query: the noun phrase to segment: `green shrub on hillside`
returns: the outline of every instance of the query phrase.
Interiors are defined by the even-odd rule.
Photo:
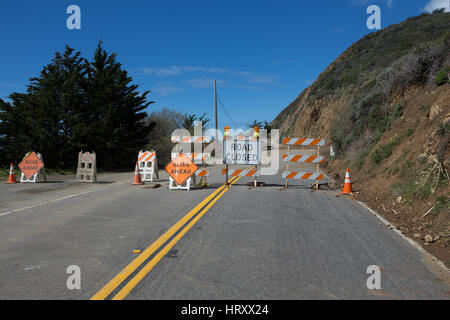
[[[375,150],[373,154],[372,155],[372,160],[375,164],[379,164],[381,161],[387,158],[391,155],[394,148],[396,146],[400,143],[400,139],[397,138],[393,138],[388,144],[381,146]]]
[[[434,80],[437,85],[439,86],[444,84],[449,81],[448,72],[449,74],[450,70],[446,69],[443,69],[439,71]]]
[[[414,134],[415,130],[413,128],[409,128],[406,133],[406,136],[410,137],[410,136]]]
[[[423,82],[427,80],[429,70],[441,64],[440,53],[430,51],[431,48],[444,44],[448,49],[449,35],[449,21],[450,13],[441,13],[436,15],[425,14],[416,17],[412,17],[400,24],[388,27],[378,32],[370,33],[347,49],[337,60],[333,62],[327,70],[321,74],[311,87],[310,100],[321,98],[327,95],[334,94],[337,89],[352,86],[359,86],[393,64],[396,61],[409,53],[414,53],[418,59],[410,63],[412,74],[401,78],[408,81],[419,82]]]
[[[443,136],[444,135],[448,132],[450,132],[450,123],[444,124],[444,122],[441,122],[439,125],[438,129],[437,129],[436,133]]]

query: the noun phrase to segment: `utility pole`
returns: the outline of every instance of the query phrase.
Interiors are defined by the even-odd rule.
[[[214,81],[214,87],[215,103],[215,121],[216,137],[216,141],[218,138],[218,122],[217,105],[217,93],[216,78]]]

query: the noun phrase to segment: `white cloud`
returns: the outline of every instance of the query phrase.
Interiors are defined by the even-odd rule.
[[[163,96],[169,95],[173,93],[179,92],[179,91],[183,90],[183,88],[178,86],[173,85],[169,82],[159,82],[155,88],[152,90]]]
[[[230,69],[218,68],[214,68],[186,66],[171,66],[167,67],[147,67],[141,68],[138,70],[145,74],[160,76],[173,76],[180,75],[186,73],[195,73],[193,72],[212,74],[210,73],[226,74],[230,74],[238,72]]]
[[[191,79],[183,80],[183,82],[184,84],[193,88],[208,88],[213,87],[214,83],[214,79],[210,78],[193,78],[195,79]],[[217,80],[217,84],[221,87],[224,83],[224,81],[222,80]]]
[[[18,88],[19,86],[18,84],[12,83],[6,83],[2,82],[1,84],[0,82],[0,86],[3,87]]]
[[[375,0],[351,0],[351,2],[355,5],[362,5],[375,4]],[[395,0],[382,0],[382,2],[384,2],[388,8],[392,8]]]
[[[444,11],[449,12],[450,10],[450,0],[430,0],[426,5],[424,9],[425,12],[431,12],[436,9],[446,8],[446,10]]]
[[[199,77],[190,79],[181,80],[182,86],[174,86],[168,83],[168,81],[160,82],[155,90],[157,92],[164,95],[167,95],[181,90],[184,85],[193,88],[206,88],[211,87],[214,78],[226,78],[229,83],[234,77],[235,81],[253,84],[270,84],[275,83],[278,79],[277,75],[252,72],[226,68],[194,66],[169,66],[167,67],[146,67],[135,69],[139,74],[150,75],[163,78],[180,76],[184,76],[188,74],[194,74],[199,75]],[[218,80],[219,84],[223,84],[223,80]],[[203,77],[200,75],[208,75],[208,77]]]

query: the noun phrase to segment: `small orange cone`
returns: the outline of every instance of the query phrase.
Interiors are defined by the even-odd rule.
[[[142,182],[140,172],[138,167],[138,163],[136,163],[134,178],[134,180],[132,184],[133,185],[143,185],[144,183]]]
[[[18,183],[16,179],[14,167],[13,163],[11,163],[10,168],[10,170],[8,182],[5,183],[7,184],[13,184]]]
[[[342,194],[351,194],[352,192],[352,188],[351,184],[350,177],[349,169],[347,167],[346,173],[344,185],[344,191],[343,189]]]

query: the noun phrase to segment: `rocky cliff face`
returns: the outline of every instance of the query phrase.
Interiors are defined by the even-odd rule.
[[[280,128],[281,137],[306,137],[324,138],[337,149],[337,158],[330,160],[327,167],[329,175],[335,178],[338,183],[343,183],[344,169],[350,167],[356,198],[367,203],[394,224],[403,232],[419,241],[445,263],[450,266],[450,189],[449,185],[450,93],[450,13],[423,15],[409,19],[402,23],[368,35],[350,47],[320,75],[313,85],[305,90],[287,107],[272,122],[274,128]]]

